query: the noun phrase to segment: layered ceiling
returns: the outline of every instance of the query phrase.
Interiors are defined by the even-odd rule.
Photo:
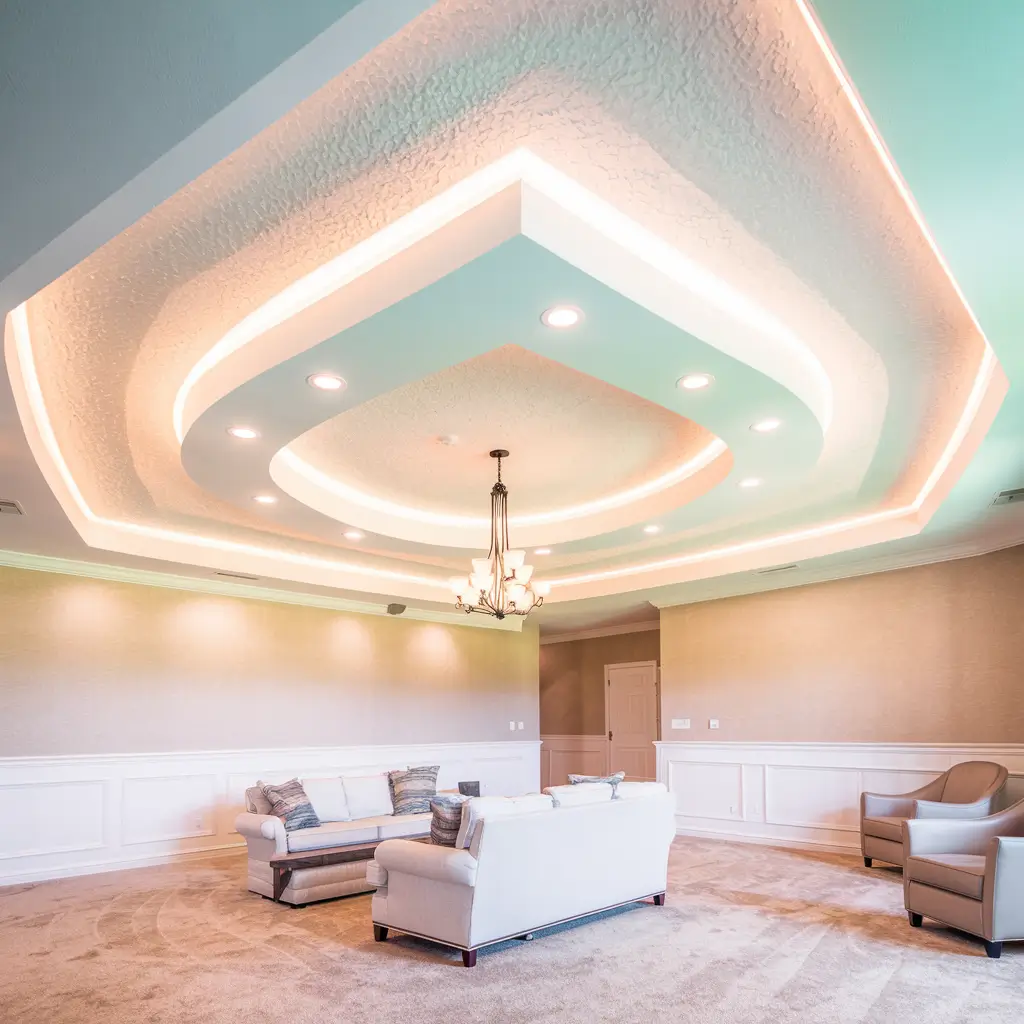
[[[333,54],[321,37],[289,60],[316,66],[324,83],[265,125],[242,111],[252,136],[198,170],[195,137],[168,153],[191,172],[166,199],[167,166],[141,174],[103,214],[111,229],[26,263],[7,279],[6,362],[24,438],[61,511],[96,562],[247,574],[277,588],[444,610],[449,580],[487,547],[492,448],[505,447],[513,544],[525,547],[552,592],[539,616],[553,629],[647,616],[650,604],[695,599],[716,579],[733,591],[768,586],[760,571],[790,563],[835,576],[889,555],[895,564],[920,560],[930,523],[950,506],[1008,391],[1003,366],[814,12],[801,1],[510,2],[412,4],[396,24],[396,7],[365,0],[346,17],[361,17],[363,50]],[[544,312],[567,305],[579,315],[571,327],[548,326]],[[969,492],[982,509],[992,500],[987,481]],[[1019,517],[997,542],[1024,540]],[[59,553],[33,535],[35,554]]]

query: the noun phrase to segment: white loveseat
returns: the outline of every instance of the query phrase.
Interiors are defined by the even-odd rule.
[[[606,797],[594,802],[482,818],[467,850],[397,840],[381,843],[367,869],[369,881],[377,885],[371,909],[375,938],[383,942],[391,929],[460,949],[466,966],[475,966],[477,948],[512,938],[523,937],[542,928],[650,897],[661,905],[665,896],[669,848],[675,833],[674,802],[663,785],[652,783],[624,787],[621,799],[613,800],[610,786]],[[557,787],[544,791],[558,799],[558,791],[570,787]]]
[[[248,890],[270,898],[274,897],[272,858],[295,853],[307,853],[343,846],[371,843],[398,837],[417,837],[429,834],[431,814],[379,814],[346,820],[326,821],[317,827],[287,831],[279,817],[263,812],[270,808],[260,787],[245,790],[246,811],[236,817],[235,828],[245,839],[248,850]],[[372,890],[366,879],[367,858],[350,862],[295,868],[280,896],[280,901],[299,906],[311,902]]]

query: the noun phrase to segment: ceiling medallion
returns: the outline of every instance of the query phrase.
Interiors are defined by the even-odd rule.
[[[508,492],[501,479],[501,459],[509,456],[508,450],[496,449],[488,454],[498,460],[497,480],[491,491],[491,546],[487,558],[472,559],[473,571],[469,577],[456,577],[451,580],[451,588],[457,599],[457,607],[468,613],[479,612],[502,619],[507,615],[526,615],[535,608],[540,607],[550,590],[550,584],[532,580],[533,567],[525,563],[525,550],[509,550],[507,497]]]

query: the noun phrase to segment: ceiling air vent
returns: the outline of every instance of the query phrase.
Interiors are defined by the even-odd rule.
[[[797,563],[783,565],[770,567],[754,571],[756,575],[773,575],[794,570],[798,568]]]
[[[245,574],[225,571],[216,571],[215,575],[222,577],[251,581],[258,581],[259,577]]]
[[[24,515],[23,511],[18,502],[11,500],[0,499],[0,514],[11,515]]]
[[[991,503],[994,506],[1002,505],[1019,502],[1024,504],[1024,487],[999,492]]]

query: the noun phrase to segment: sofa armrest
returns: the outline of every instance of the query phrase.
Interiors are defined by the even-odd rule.
[[[287,834],[282,820],[275,816],[243,812],[236,817],[235,824],[236,831],[248,840],[258,840],[271,841],[275,843],[277,854],[284,854],[288,853],[287,842]]]
[[[915,802],[913,796],[875,794],[864,791],[861,795],[861,815],[862,819],[866,817],[907,817],[912,814]]]
[[[986,876],[984,883],[984,920],[992,938],[996,940],[1012,939],[1024,936],[1024,836],[998,836],[990,840],[987,852]]]
[[[1000,834],[1002,823],[991,818],[970,819],[927,818],[905,820],[903,827],[904,856],[939,854],[965,854],[986,855],[989,840]]]
[[[915,800],[914,805],[913,818],[976,819],[985,817],[990,814],[991,798],[986,797],[972,803],[950,803],[926,800]]]
[[[383,841],[375,850],[374,861],[388,872],[395,872],[473,887],[476,881],[477,861],[468,851],[398,839]]]

